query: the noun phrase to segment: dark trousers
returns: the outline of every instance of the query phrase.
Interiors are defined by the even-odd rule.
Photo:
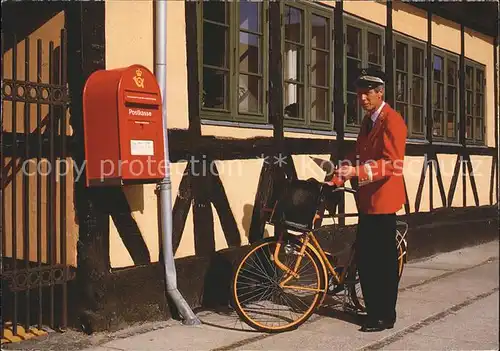
[[[392,214],[372,215],[360,214],[358,226],[358,230],[356,242],[356,258],[362,291],[366,306],[368,318],[379,319],[395,322],[396,318],[396,307],[399,279],[397,259],[398,257],[396,237],[396,215]]]

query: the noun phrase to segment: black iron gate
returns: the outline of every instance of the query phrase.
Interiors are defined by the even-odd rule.
[[[60,31],[60,40],[47,42],[40,39],[33,43],[27,38],[2,38],[2,102],[0,151],[1,187],[1,241],[0,269],[2,284],[2,338],[6,322],[12,323],[12,332],[16,336],[20,325],[27,331],[33,326],[43,329],[45,324],[54,329],[63,329],[67,326],[68,282],[75,277],[74,269],[70,269],[67,262],[67,204],[67,197],[68,175],[73,169],[67,150],[67,136],[69,129],[67,76],[66,33],[64,29]],[[13,44],[4,50],[4,39]]]

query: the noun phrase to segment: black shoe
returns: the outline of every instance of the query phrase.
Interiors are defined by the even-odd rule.
[[[363,326],[360,331],[367,332],[373,332],[382,331],[386,329],[392,329],[394,326],[394,322],[392,321],[378,320],[368,320]]]

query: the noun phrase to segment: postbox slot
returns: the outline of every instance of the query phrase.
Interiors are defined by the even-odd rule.
[[[156,108],[160,105],[161,101],[160,96],[156,93],[141,92],[137,91],[129,90],[124,90],[124,100],[126,105],[133,104],[137,106],[155,106]]]
[[[126,107],[131,108],[135,108],[151,110],[157,110],[159,109],[159,105],[155,105],[147,104],[136,103],[126,102],[125,105]]]

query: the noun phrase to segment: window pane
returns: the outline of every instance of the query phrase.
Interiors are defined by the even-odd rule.
[[[284,75],[286,80],[293,80],[303,82],[303,75],[302,71],[303,59],[303,48],[297,45],[285,43],[285,50],[284,61],[285,73]]]
[[[311,19],[312,25],[312,47],[316,48],[327,49],[329,48],[328,41],[328,22],[326,18],[313,14]]]
[[[396,105],[396,111],[399,112],[404,119],[407,124],[408,122],[408,105],[403,103],[397,102]]]
[[[476,69],[476,91],[481,92],[483,92],[484,76],[484,74],[482,70]]]
[[[383,68],[379,65],[372,64],[368,64],[369,67],[372,68],[381,69]]]
[[[217,22],[222,23],[228,24],[229,14],[229,3],[224,1],[214,1],[210,2],[203,2],[203,18],[209,20]]]
[[[448,80],[448,85],[451,85],[456,86],[457,84],[457,62],[456,62],[452,60],[448,60],[447,74]]]
[[[433,76],[435,81],[439,81],[442,82],[443,80],[444,68],[443,59],[441,56],[435,55],[434,54],[433,71]]]
[[[423,105],[424,97],[424,82],[423,78],[413,76],[412,87],[412,104],[415,105]]]
[[[397,72],[396,75],[396,88],[395,86],[396,94],[396,101],[407,102],[407,91],[408,87],[407,76],[405,73]]]
[[[380,64],[382,59],[381,48],[381,36],[370,32],[368,32],[368,61],[372,63]]]
[[[468,115],[472,115],[473,105],[473,93],[469,91],[466,91],[466,111]]]
[[[465,79],[466,89],[471,90],[473,89],[473,68],[470,66],[466,66],[465,71],[466,75]]]
[[[484,112],[484,104],[483,95],[478,93],[476,93],[476,107],[475,116],[482,117]]]
[[[456,115],[452,113],[448,113],[447,124],[447,137],[449,138],[453,138],[455,137],[456,125]]]
[[[240,28],[256,32],[261,32],[261,9],[262,3],[258,2],[255,2],[247,0],[239,0],[240,20]]]
[[[415,107],[414,105],[412,112],[412,131],[415,133],[423,133],[423,109],[420,107]]]
[[[456,112],[457,110],[457,99],[456,88],[452,87],[453,86],[448,86],[447,91],[447,111],[450,112]]]
[[[329,121],[328,114],[328,96],[327,98],[328,91],[327,89],[317,88],[311,88],[311,119],[315,121]]]
[[[249,34],[245,32],[240,32],[239,59],[240,64],[239,68],[241,72],[262,73],[261,64],[261,56],[260,44],[261,36],[252,34]]]
[[[300,43],[302,43],[302,34],[303,14],[301,10],[285,5],[285,12],[284,16],[285,26],[285,39],[288,40]]]
[[[303,98],[303,87],[297,84],[285,83],[285,118],[302,118]]]
[[[359,125],[358,118],[359,110],[357,96],[356,94],[348,93],[347,96],[347,124],[352,125]]]
[[[311,84],[316,85],[324,86],[324,87],[328,86],[328,79],[329,75],[328,64],[328,54],[317,50],[312,50],[311,67]]]
[[[203,26],[203,64],[226,68],[228,67],[229,58],[228,43],[228,33],[226,28],[222,26],[205,22]]]
[[[354,92],[356,91],[354,84],[359,74],[360,65],[360,61],[348,58],[347,61],[347,91]]]
[[[475,121],[476,123],[475,136],[477,140],[483,140],[483,131],[484,133],[483,124],[483,119],[481,118],[476,118]]]
[[[434,111],[433,116],[433,135],[436,136],[443,136],[443,116],[442,112],[438,111]]]
[[[438,83],[434,83],[433,86],[433,107],[436,109],[443,109],[444,105],[443,85]]]
[[[217,70],[209,68],[203,68],[203,89],[204,93],[203,100],[203,107],[207,108],[224,109],[228,109],[228,73],[224,71]]]
[[[361,30],[355,27],[354,27],[347,25],[346,33],[347,39],[346,51],[347,55],[353,57],[361,59]]]
[[[472,139],[473,137],[472,131],[473,131],[472,127],[473,123],[473,118],[471,117],[467,117],[466,130],[466,138],[468,139]]]
[[[408,52],[407,53],[408,48],[407,45],[398,41],[397,43],[396,41],[396,69],[399,70],[407,72]]]
[[[239,77],[238,98],[239,104],[239,111],[242,112],[258,113],[262,113],[262,91],[261,87],[262,83],[262,79],[255,76],[251,76],[240,74]]]
[[[412,48],[413,62],[413,73],[419,75],[424,75],[424,52],[423,50],[419,48],[414,47]]]

